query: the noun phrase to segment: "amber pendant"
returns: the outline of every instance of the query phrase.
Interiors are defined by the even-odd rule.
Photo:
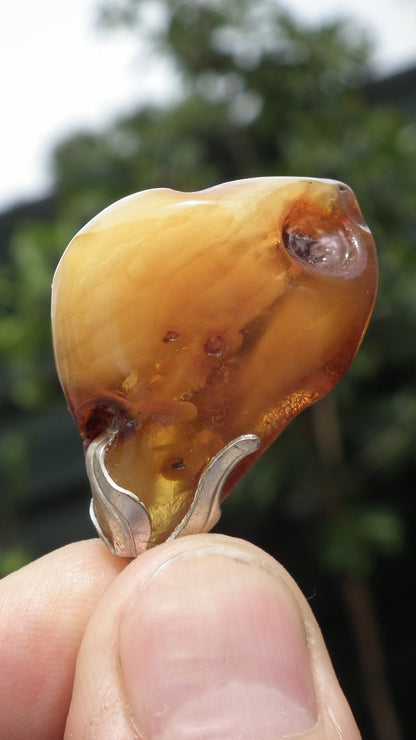
[[[312,179],[269,177],[231,182],[192,194],[163,189],[143,191],[120,200],[91,220],[72,240],[61,259],[53,280],[52,311],[53,340],[59,377],[71,411],[83,437],[93,497],[91,514],[100,534],[115,553],[130,557],[151,546],[183,533],[209,530],[220,516],[220,502],[296,414],[331,390],[346,372],[360,345],[373,307],[377,286],[377,263],[374,243],[351,189],[338,182]]]

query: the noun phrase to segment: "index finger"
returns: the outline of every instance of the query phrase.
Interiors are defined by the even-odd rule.
[[[89,540],[71,544],[47,555],[0,580],[0,737],[18,740],[30,737],[34,740],[55,740],[63,735],[72,691],[76,658],[86,625],[99,599],[110,583],[124,567],[127,561],[114,558],[99,540]]]

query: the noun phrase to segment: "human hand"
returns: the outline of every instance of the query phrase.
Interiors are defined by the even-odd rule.
[[[58,740],[134,740],[274,740],[301,736],[310,740],[335,739],[358,740],[360,736],[350,710],[338,684],[321,633],[304,596],[284,568],[265,553],[247,542],[219,535],[207,534],[184,537],[151,549],[130,562],[117,559],[97,540],[78,542],[51,553],[0,581],[0,738],[6,740]]]

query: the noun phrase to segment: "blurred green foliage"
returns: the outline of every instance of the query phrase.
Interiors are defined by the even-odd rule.
[[[53,167],[58,213],[55,222],[26,222],[15,229],[10,247],[11,261],[0,266],[0,372],[3,418],[0,460],[4,474],[8,516],[30,483],[30,454],[23,429],[10,428],[9,420],[24,414],[40,414],[60,396],[54,370],[49,327],[50,285],[55,265],[71,236],[96,212],[118,198],[144,188],[161,186],[192,190],[235,178],[281,174],[336,178],[347,182],[355,191],[378,244],[382,287],[367,337],[352,370],[320,412],[308,411],[293,424],[241,485],[244,490],[229,501],[235,518],[248,506],[253,519],[260,524],[279,514],[275,503],[292,521],[307,521],[316,558],[330,571],[366,576],[372,571],[379,553],[394,553],[404,544],[404,520],[413,491],[416,420],[415,369],[416,284],[415,215],[416,173],[416,124],[394,107],[369,104],[364,87],[371,75],[369,44],[360,29],[345,21],[314,28],[296,22],[286,10],[272,0],[230,0],[226,3],[204,0],[175,0],[153,3],[136,0],[109,1],[101,7],[100,23],[110,29],[122,23],[140,38],[146,32],[150,53],[171,61],[177,93],[164,106],[144,105],[99,133],[81,132],[60,143],[53,154]],[[2,571],[21,557],[21,542],[3,533],[11,549],[0,559]],[[329,424],[340,444],[334,450],[324,437]]]

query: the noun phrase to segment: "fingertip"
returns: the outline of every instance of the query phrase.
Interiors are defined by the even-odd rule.
[[[1,709],[0,714],[0,737],[22,740],[30,736],[34,740],[53,740],[62,736],[71,697],[77,655],[86,625],[101,595],[126,564],[110,555],[105,546],[97,540],[88,540],[68,545],[44,556],[0,580],[1,663],[0,682]]]
[[[176,740],[196,737],[209,740],[238,737],[247,740],[260,737],[265,740],[302,735],[309,738],[343,737],[355,740],[360,736],[337,681],[317,623],[305,598],[284,568],[258,548],[248,543],[219,535],[194,535],[165,544],[147,552],[128,565],[103,596],[87,630],[80,653],[73,699],[67,728],[68,736],[97,738],[120,735],[126,738],[140,736],[153,740]],[[112,707],[111,718],[99,711],[104,705]],[[92,721],[95,734],[87,734]]]

